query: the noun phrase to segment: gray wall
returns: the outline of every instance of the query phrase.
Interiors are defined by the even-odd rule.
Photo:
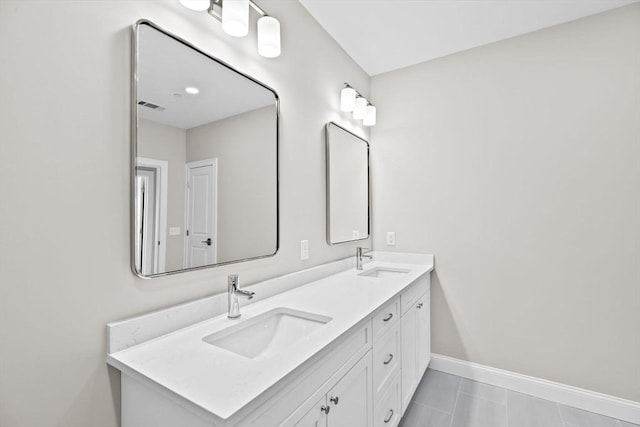
[[[276,194],[277,181],[276,160],[276,109],[272,106],[248,112],[187,130],[187,162],[214,158],[218,158],[217,230],[218,262],[249,258],[274,252],[277,239]]]
[[[165,271],[183,269],[184,250],[185,182],[186,142],[187,134],[185,130],[161,124],[147,120],[140,119],[138,126],[138,156],[168,161],[168,171],[167,222],[167,234]],[[172,227],[180,227],[180,235],[171,236],[168,230]]]
[[[222,34],[219,23],[208,16],[188,11],[176,1],[0,1],[0,6],[0,183],[0,425],[15,427],[53,426],[102,427],[117,426],[119,402],[119,374],[105,365],[105,323],[226,290],[226,275],[237,272],[245,284],[353,255],[356,243],[330,247],[325,242],[325,177],[323,125],[330,120],[353,127],[339,111],[339,91],[346,80],[368,96],[369,78],[335,43],[295,0],[269,0],[266,9],[282,21],[283,55],[273,61],[257,56],[255,34],[240,40]],[[130,162],[130,44],[132,24],[143,17],[153,21],[277,90],[281,100],[281,213],[281,250],[272,258],[144,281],[133,275],[130,268],[129,192]],[[310,260],[299,261],[300,239],[309,239]]]
[[[433,352],[639,401],[640,399],[640,183],[640,3],[372,78],[372,98],[378,107],[378,125],[371,131],[374,186],[374,231],[376,249],[387,249],[384,238],[388,230],[397,232],[397,250],[433,253],[437,258],[432,290]]]

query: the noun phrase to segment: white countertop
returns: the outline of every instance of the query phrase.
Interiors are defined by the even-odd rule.
[[[403,268],[410,271],[405,275],[389,279],[359,276],[363,272],[350,269],[241,308],[242,318],[230,320],[224,314],[106,356],[108,363],[127,374],[148,379],[151,384],[165,388],[198,406],[221,420],[228,419],[301,365],[333,342],[398,294],[419,277],[433,269],[433,262],[425,264],[415,264],[380,261],[373,261],[365,264],[365,270],[381,267]],[[249,359],[207,343],[202,340],[205,336],[250,319],[269,310],[280,307],[309,312],[331,317],[331,321],[290,346],[275,357],[256,360]]]

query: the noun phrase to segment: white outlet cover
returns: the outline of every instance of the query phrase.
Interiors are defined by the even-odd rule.
[[[301,240],[300,243],[300,256],[301,260],[307,260],[309,257],[309,244],[308,240]]]
[[[396,239],[395,232],[387,232],[387,245],[390,246],[395,246],[396,242]]]

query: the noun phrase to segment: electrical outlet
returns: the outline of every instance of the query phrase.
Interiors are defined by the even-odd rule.
[[[387,232],[387,245],[390,246],[395,246],[396,244],[396,239],[395,232]]]
[[[352,239],[356,240],[360,238],[360,235],[359,230],[352,230]]]
[[[301,260],[305,260],[309,259],[309,244],[308,240],[301,240],[300,243],[300,258]]]

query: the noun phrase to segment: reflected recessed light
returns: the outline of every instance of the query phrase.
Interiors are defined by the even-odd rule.
[[[188,94],[194,94],[194,95],[199,93],[199,89],[195,87],[186,87],[185,90]]]

